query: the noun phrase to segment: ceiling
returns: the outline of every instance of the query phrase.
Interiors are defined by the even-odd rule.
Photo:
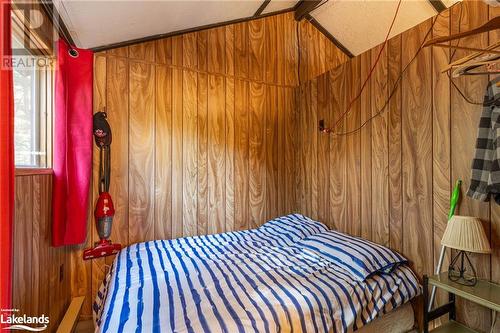
[[[398,3],[394,0],[338,0],[334,1],[330,0],[324,5],[312,12],[311,15],[333,36],[353,54],[357,55],[378,45],[384,41],[394,16]],[[438,14],[428,0],[403,0],[389,37],[394,36],[411,28],[431,17]],[[459,0],[444,0],[443,3],[447,8]]]
[[[93,48],[142,38],[251,17],[258,11],[265,0],[151,0],[147,1],[130,0],[56,0],[54,3],[78,47]],[[312,17],[320,24],[341,44],[355,56],[383,42],[388,30],[397,6],[397,0],[329,0],[311,13]],[[402,4],[391,35],[395,35],[404,31],[433,16],[437,13],[428,0],[403,0]],[[292,0],[271,0],[261,13],[265,15],[294,7],[298,1]],[[444,4],[448,7],[459,0],[443,0]]]

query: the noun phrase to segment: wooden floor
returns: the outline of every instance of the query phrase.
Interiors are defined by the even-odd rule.
[[[75,333],[90,333],[94,332],[94,329],[93,320],[85,320],[87,321],[82,321],[78,322],[77,326],[75,330]]]

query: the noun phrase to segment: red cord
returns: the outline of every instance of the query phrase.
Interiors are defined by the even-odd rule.
[[[359,99],[367,83],[370,79],[381,57],[381,55],[386,46],[391,32],[399,11],[402,0],[399,0],[396,10],[389,29],[385,38],[383,45],[378,54],[375,62],[371,68],[369,73],[367,77],[363,83],[359,92],[350,102],[345,112],[341,116],[335,123],[333,127],[326,128],[322,129],[322,132],[327,133],[331,133],[343,119],[346,114],[351,110],[352,106],[357,99]]]

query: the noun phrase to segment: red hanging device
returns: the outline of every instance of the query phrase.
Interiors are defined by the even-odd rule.
[[[110,161],[111,153],[110,148],[112,136],[111,135],[111,129],[106,119],[108,115],[104,112],[97,112],[93,118],[93,131],[96,144],[99,148],[99,195],[94,212],[94,216],[96,220],[96,227],[100,240],[94,244],[94,247],[85,249],[83,255],[84,260],[103,257],[118,253],[121,249],[121,244],[114,244],[108,239],[111,234],[112,223],[115,212],[112,200],[109,193],[110,173]]]

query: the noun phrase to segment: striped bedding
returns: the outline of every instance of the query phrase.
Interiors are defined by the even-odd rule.
[[[213,235],[146,242],[129,246],[118,254],[94,304],[97,332],[328,332],[345,332],[358,329],[382,314],[405,303],[419,293],[420,288],[412,271],[406,265],[401,265],[389,273],[374,274],[363,281],[357,280],[334,262],[310,250],[296,245],[300,240],[326,230],[323,224],[294,213],[269,222],[257,229]]]

